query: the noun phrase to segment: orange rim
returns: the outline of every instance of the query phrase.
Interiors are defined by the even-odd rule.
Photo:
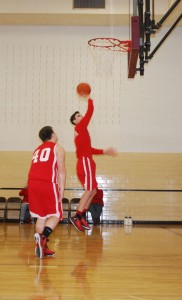
[[[130,40],[126,40],[124,41],[114,38],[94,38],[88,41],[89,46],[96,48],[105,48],[112,51],[130,52],[131,48],[131,42]]]

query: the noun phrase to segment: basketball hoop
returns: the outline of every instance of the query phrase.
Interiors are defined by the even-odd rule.
[[[122,41],[118,39],[114,38],[94,38],[90,40],[89,39],[88,44],[93,56],[96,63],[96,70],[98,74],[103,74],[107,76],[111,75],[112,73],[114,57],[114,53],[123,52],[130,52],[131,48],[131,41],[125,40],[127,41]]]
[[[89,46],[96,48],[106,48],[108,50],[120,52],[130,52],[131,46],[131,41],[125,40],[127,41],[122,41],[118,39],[114,38],[95,38],[88,41]]]

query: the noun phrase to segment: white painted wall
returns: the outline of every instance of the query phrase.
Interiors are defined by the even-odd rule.
[[[92,96],[95,101],[95,112],[89,128],[92,136],[93,146],[98,147],[116,146],[119,152],[182,152],[181,130],[182,126],[181,112],[182,108],[181,94],[182,90],[182,81],[181,77],[182,63],[181,55],[182,47],[182,27],[176,28],[145,68],[145,76],[141,77],[138,73],[135,79],[127,79],[127,54],[114,54],[112,77],[107,77],[97,74],[96,65],[87,43],[89,39],[98,36],[111,36],[121,39],[128,39],[128,28],[124,27],[22,27],[1,26],[0,31],[0,93],[1,97],[0,122],[0,150],[19,151],[33,150],[39,144],[38,135],[39,129],[46,125],[53,125],[60,138],[60,142],[67,151],[74,151],[73,134],[73,128],[69,122],[70,114],[79,109],[83,114],[86,109],[86,103],[77,96],[75,90],[77,84],[82,81],[88,81],[92,87]],[[152,40],[152,49],[153,49],[169,28],[163,28]]]

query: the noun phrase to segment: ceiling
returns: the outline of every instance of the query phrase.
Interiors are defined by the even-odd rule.
[[[131,15],[133,10],[132,5],[134,0],[106,0],[106,9],[73,9],[73,0],[0,0],[0,25],[37,25],[60,26],[129,26],[129,15]],[[170,7],[175,1],[171,0],[155,0],[155,19],[156,23],[160,20]],[[182,12],[182,1],[179,3],[171,15],[167,19],[163,25],[166,26],[171,26]],[[178,26],[182,26],[182,19],[178,24]]]

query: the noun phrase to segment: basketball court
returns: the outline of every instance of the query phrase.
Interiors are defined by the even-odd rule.
[[[91,300],[95,299],[120,300],[180,300],[182,296],[181,275],[182,277],[181,259],[182,237],[182,230],[181,226],[134,226],[130,229],[126,228],[122,225],[108,225],[92,226],[90,231],[83,233],[76,231],[72,225],[61,224],[56,229],[49,243],[50,247],[56,251],[56,257],[48,257],[41,260],[34,255],[34,246],[32,242],[32,237],[34,233],[34,226],[27,224],[22,225],[16,224],[1,224],[1,230],[0,234],[1,242],[1,263],[0,278],[1,282],[0,299],[21,299],[25,300],[32,299],[52,299],[56,300],[65,299],[86,299]]]
[[[79,82],[90,82],[96,104],[95,123],[91,128],[92,134],[98,145],[101,140],[107,145],[111,140],[119,145],[121,154],[120,161],[98,161],[98,182],[105,192],[106,203],[103,223],[95,226],[90,222],[91,229],[80,233],[69,223],[60,223],[50,237],[49,247],[56,252],[56,256],[40,259],[35,255],[34,242],[35,225],[4,221],[0,222],[1,253],[0,258],[0,300],[167,300],[182,300],[182,248],[181,161],[181,107],[175,104],[181,93],[180,79],[181,69],[181,59],[168,69],[168,65],[178,52],[181,45],[180,31],[182,24],[182,0],[171,1],[135,0],[121,0],[123,11],[116,12],[120,1],[72,1],[71,11],[74,7],[74,13],[70,12],[65,1],[65,10],[61,14],[56,12],[49,0],[45,1],[43,9],[32,12],[36,5],[32,8],[29,1],[27,6],[18,0],[14,12],[7,5],[1,13],[1,34],[2,42],[0,63],[2,67],[1,89],[3,102],[1,114],[2,165],[1,170],[0,196],[15,196],[25,181],[32,149],[37,145],[36,134],[40,126],[45,123],[55,124],[59,131],[60,139],[68,150],[68,171],[67,188],[65,194],[68,198],[80,197],[82,193],[72,169],[75,164],[72,139],[73,133],[68,124],[72,110],[85,109],[85,103],[75,97],[76,87]],[[174,40],[177,44],[172,45],[173,52],[165,52],[163,46],[170,45],[172,34],[179,28]],[[132,225],[124,225],[125,212],[137,217]],[[132,162],[130,153],[139,153]],[[60,8],[61,2],[55,4]],[[97,136],[98,129],[101,134]]]

